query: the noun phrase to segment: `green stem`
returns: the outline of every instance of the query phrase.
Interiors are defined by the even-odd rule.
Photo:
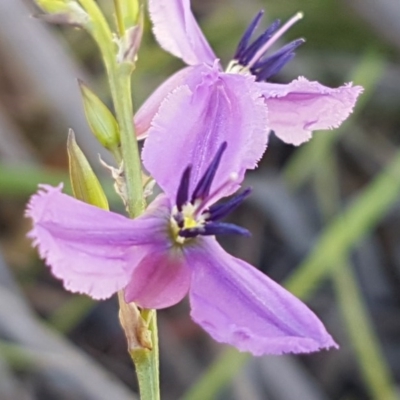
[[[124,162],[124,169],[126,181],[127,193],[127,204],[129,213],[131,217],[135,217],[141,214],[144,209],[141,168],[139,153],[133,121],[133,109],[131,95],[131,85],[130,78],[132,70],[132,66],[124,63],[118,64],[116,58],[115,45],[113,41],[112,33],[103,15],[96,4],[93,0],[79,0],[91,18],[87,28],[99,47],[102,54],[109,79],[110,89],[121,136],[122,155]]]
[[[129,215],[133,218],[139,216],[144,210],[144,206],[141,167],[139,153],[133,121],[133,110],[131,94],[131,81],[132,65],[125,63],[118,63],[112,33],[101,11],[93,0],[79,0],[90,17],[90,22],[86,28],[100,48],[108,75],[111,93],[117,120],[119,125],[127,193],[127,204]],[[148,327],[151,332],[153,349],[151,351],[144,349],[129,353],[135,365],[142,400],[159,400],[159,366],[158,341],[156,319],[156,314],[154,310],[149,310],[146,314],[149,323]]]
[[[144,319],[148,321],[148,327],[151,333],[153,349],[150,351],[146,349],[138,350],[130,352],[130,355],[136,367],[136,371],[138,379],[141,396],[141,400],[159,400],[160,398],[159,384],[158,380],[149,379],[153,374],[154,371],[159,371],[159,357],[158,342],[157,319],[156,310],[143,310],[141,314]]]
[[[127,203],[130,216],[134,218],[143,213],[145,207],[143,196],[142,177],[139,153],[133,121],[133,110],[131,94],[131,75],[130,66],[122,64],[119,68],[120,75],[110,79],[111,92],[114,92],[113,99],[117,120],[119,124],[121,136],[122,157],[124,161],[124,171],[126,179],[127,191]]]

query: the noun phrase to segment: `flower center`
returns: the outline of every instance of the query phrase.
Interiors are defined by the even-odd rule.
[[[237,48],[234,58],[227,67],[226,73],[252,74],[256,76],[256,81],[265,81],[280,71],[295,55],[294,50],[306,41],[303,39],[298,39],[284,46],[270,56],[265,56],[265,54],[276,41],[292,26],[303,17],[303,13],[298,13],[291,18],[287,23],[280,27],[280,21],[276,20],[256,39],[250,44],[251,38],[259,23],[263,15],[263,11],[260,11],[246,30]]]
[[[187,203],[182,206],[181,211],[179,211],[177,206],[175,206],[172,212],[171,221],[171,229],[174,239],[177,243],[182,244],[187,240],[199,235],[204,231],[205,222],[204,215],[196,216],[197,209],[192,203]]]
[[[171,220],[171,232],[175,242],[181,245],[190,240],[200,235],[205,236],[223,234],[233,234],[250,235],[247,230],[233,224],[220,222],[220,220],[230,213],[234,209],[249,195],[251,190],[249,189],[235,196],[226,203],[217,205],[209,205],[216,196],[230,181],[225,183],[220,186],[213,192],[210,190],[223,154],[227,146],[225,141],[220,147],[211,163],[189,197],[189,191],[190,177],[192,166],[190,165],[186,168],[182,176],[179,188],[177,193],[176,204],[172,211]],[[235,178],[234,173],[231,177]]]
[[[184,229],[189,229],[194,228],[198,226],[198,222],[196,220],[193,216],[189,216],[184,218],[183,225]]]

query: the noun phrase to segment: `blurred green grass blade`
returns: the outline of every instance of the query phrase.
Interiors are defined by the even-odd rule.
[[[359,240],[377,224],[399,197],[400,189],[400,152],[398,152],[392,161],[347,208],[342,214],[337,216],[326,228],[320,236],[311,252],[286,282],[286,287],[295,295],[304,299],[311,297],[313,291],[316,287],[330,272],[336,265]]]
[[[218,394],[222,388],[226,386],[238,372],[242,369],[246,362],[250,359],[251,355],[247,353],[241,353],[232,348],[227,348],[218,358],[206,371],[204,375],[200,379],[182,398],[182,400],[195,400],[216,399]]]
[[[396,400],[394,381],[389,367],[382,352],[379,340],[375,333],[373,324],[369,317],[369,313],[350,263],[345,258],[339,259],[331,275],[338,304],[351,345],[354,350],[361,372],[365,386],[369,392],[372,399]],[[314,176],[315,190],[320,211],[326,221],[333,217],[340,210],[340,191],[338,177],[338,168],[335,154],[331,152]]]
[[[380,349],[379,342],[362,300],[362,295],[360,291],[355,277],[350,265],[342,259],[337,265],[332,275],[339,305],[346,325],[348,334],[355,352],[357,358],[361,366],[361,370],[364,376],[364,381],[371,394],[371,398],[378,400],[394,400],[398,399],[394,382],[392,378],[390,370]]]
[[[85,296],[73,296],[54,312],[48,321],[51,326],[63,334],[67,334],[73,330],[89,313],[97,303],[89,297]]]
[[[10,365],[14,370],[20,371],[35,370],[37,362],[33,351],[21,345],[13,343],[0,339],[0,354],[2,358],[4,358],[8,365]]]
[[[316,132],[312,140],[297,150],[288,162],[285,168],[284,173],[285,179],[292,188],[298,187],[309,178],[318,166],[322,162],[336,140],[345,132],[351,131],[351,122],[362,110],[374,92],[375,88],[381,77],[385,67],[385,62],[377,52],[373,51],[369,51],[364,57],[348,79],[356,84],[364,87],[364,91],[357,102],[354,112],[349,121],[344,123],[340,128],[330,131]]]
[[[5,197],[17,197],[26,198],[36,192],[39,184],[47,184],[55,186],[63,182],[64,186],[63,192],[72,196],[72,191],[68,174],[62,171],[53,170],[45,168],[29,166],[6,166],[0,164],[0,196]],[[111,204],[121,204],[120,199],[113,188],[111,179],[107,180],[101,181],[105,193],[108,199]]]
[[[70,187],[68,174],[58,171],[53,171],[39,167],[27,166],[10,166],[0,165],[0,196],[15,196],[26,197],[37,191],[37,187],[39,183],[44,183],[52,185],[57,185],[61,182],[64,182],[64,191],[71,194],[71,187]]]

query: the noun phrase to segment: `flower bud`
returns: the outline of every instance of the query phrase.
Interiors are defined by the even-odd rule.
[[[85,113],[89,125],[94,135],[103,146],[114,154],[119,152],[120,140],[119,129],[118,124],[115,118],[108,108],[104,104],[82,81],[79,82],[83,100]]]
[[[74,197],[89,204],[108,210],[108,202],[103,190],[98,180],[84,154],[76,143],[74,131],[70,130],[68,135],[67,148],[69,159],[69,167],[70,179]]]

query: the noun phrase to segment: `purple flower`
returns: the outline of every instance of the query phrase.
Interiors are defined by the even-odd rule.
[[[145,308],[163,308],[176,304],[189,292],[192,318],[206,330],[215,340],[233,345],[243,351],[251,351],[254,355],[310,352],[337,346],[320,321],[303,303],[251,265],[226,253],[214,238],[219,234],[235,234],[248,235],[248,230],[222,221],[251,191],[246,190],[222,204],[215,204],[219,200],[234,192],[241,182],[240,173],[248,163],[247,154],[252,152],[242,146],[251,134],[230,143],[221,142],[215,150],[198,146],[185,129],[178,130],[173,141],[161,142],[165,136],[160,128],[146,140],[142,162],[164,191],[149,206],[143,215],[134,220],[88,205],[62,193],[60,188],[43,186],[40,192],[32,197],[26,214],[33,219],[34,227],[29,234],[54,275],[62,280],[66,289],[75,292],[84,293],[96,299],[104,299],[123,288],[127,302],[134,302]]]
[[[349,84],[335,89],[329,88],[301,77],[288,84],[280,84],[265,82],[294,57],[294,50],[305,41],[301,39],[293,41],[271,55],[265,54],[281,35],[300,18],[302,14],[297,14],[281,28],[277,20],[255,40],[250,42],[263,13],[259,13],[246,31],[238,46],[233,60],[224,73],[217,58],[208,44],[194,18],[190,8],[190,0],[149,0],[149,8],[155,36],[162,47],[185,62],[189,66],[177,72],[158,88],[136,113],[135,122],[138,138],[146,138],[155,116],[160,112],[159,107],[164,101],[171,104],[168,108],[170,115],[163,117],[178,120],[183,124],[191,113],[200,114],[206,126],[198,122],[195,130],[190,134],[208,138],[204,132],[213,125],[213,134],[221,136],[229,142],[232,136],[240,136],[243,130],[254,129],[253,136],[259,144],[256,154],[259,160],[265,149],[271,129],[284,142],[298,145],[310,139],[313,130],[337,128],[349,115],[362,88]],[[252,122],[251,126],[240,118],[244,115],[249,115]],[[182,88],[186,88],[186,94],[182,94]]]

